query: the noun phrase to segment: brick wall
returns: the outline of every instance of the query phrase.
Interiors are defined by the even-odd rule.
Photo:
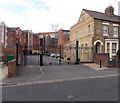
[[[6,62],[6,56],[10,55],[10,54],[14,55],[14,58],[16,58],[16,48],[4,48],[2,49],[3,55],[2,61],[5,62]]]
[[[8,62],[8,76],[10,77],[15,75],[16,67],[16,59],[13,60]]]
[[[102,62],[102,66],[104,66],[108,67],[109,65],[109,54],[107,53],[97,53],[99,54],[94,54],[94,63],[99,64],[100,64],[100,59]]]

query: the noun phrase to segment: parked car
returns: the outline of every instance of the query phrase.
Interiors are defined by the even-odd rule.
[[[51,56],[51,53],[47,53],[47,56]]]
[[[55,53],[52,53],[50,56],[54,58],[56,55]]]

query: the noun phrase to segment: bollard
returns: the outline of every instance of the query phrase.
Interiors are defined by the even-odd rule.
[[[100,68],[102,68],[102,60],[100,60]]]

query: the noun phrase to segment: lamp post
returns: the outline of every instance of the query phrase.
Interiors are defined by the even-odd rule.
[[[40,37],[40,66],[43,66],[43,36],[42,35],[38,36]]]
[[[18,49],[19,43],[18,45],[19,41],[19,38],[16,38],[16,66],[18,66]]]
[[[27,63],[27,45],[25,43],[24,50],[24,67]]]
[[[119,41],[119,53],[120,51],[120,35],[118,39]],[[119,62],[120,60],[120,54],[119,56]]]
[[[61,65],[61,45],[59,46],[60,48],[60,56],[59,61],[59,65]]]
[[[76,60],[75,64],[79,64],[78,55],[78,51],[79,43],[77,35],[77,30],[76,33]]]

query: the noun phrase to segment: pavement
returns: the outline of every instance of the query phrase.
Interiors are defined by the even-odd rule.
[[[1,61],[0,64],[0,79],[6,78],[8,74],[8,66],[4,65]]]
[[[29,62],[28,60],[29,65],[25,66],[18,66],[17,68],[17,72],[15,77],[5,78],[3,80],[3,85],[10,85],[23,84],[27,84],[39,82],[59,81],[68,80],[78,79],[82,78],[87,78],[101,76],[117,75],[118,73],[118,68],[112,68],[106,69],[105,67],[99,68],[98,65],[94,64],[95,63],[83,64],[76,65],[74,64],[67,64],[57,65],[59,64],[53,65],[48,65],[40,66],[36,64],[34,65],[34,61],[36,61],[35,63],[38,63],[35,57],[29,57]],[[53,59],[49,58],[45,58],[48,62],[52,61],[53,63]],[[55,63],[57,60],[54,59]]]
[[[74,65],[76,64],[69,64],[69,65],[65,63],[61,65],[57,65],[57,60],[50,58],[45,58],[44,62],[46,62],[46,65],[42,66],[37,65],[38,62],[35,56],[30,57],[29,55],[28,60],[28,65],[26,66],[18,66],[16,69],[16,75],[15,77],[5,78],[4,77],[2,86],[3,93],[2,91],[3,97],[3,101],[48,101],[77,101],[82,101],[86,100],[91,101],[95,100],[96,101],[100,100],[106,101],[110,101],[110,100],[114,101],[118,100],[118,68],[104,68],[106,67],[99,68],[99,66],[93,63]],[[48,64],[52,62],[54,62],[52,65]]]
[[[100,69],[100,65],[99,65],[95,63],[83,63],[83,65],[87,66],[95,70],[102,70],[109,69],[109,67],[102,66]]]

